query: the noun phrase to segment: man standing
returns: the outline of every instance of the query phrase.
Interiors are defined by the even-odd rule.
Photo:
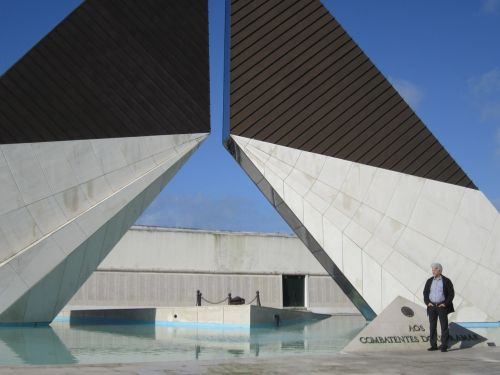
[[[454,294],[454,289],[451,280],[442,275],[442,266],[438,262],[431,265],[433,277],[427,280],[423,291],[424,301],[427,306],[427,313],[429,318],[430,330],[430,339],[431,347],[427,350],[431,351],[438,350],[437,341],[437,319],[439,318],[441,329],[441,344],[440,348],[442,352],[446,352],[448,347],[449,330],[448,329],[448,314],[454,312],[453,302]]]

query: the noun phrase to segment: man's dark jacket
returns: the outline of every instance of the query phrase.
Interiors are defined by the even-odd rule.
[[[444,303],[447,314],[449,314],[455,311],[453,306],[454,290],[451,280],[446,277],[441,275],[443,282],[443,291],[445,299]],[[423,293],[424,299],[425,304],[427,305],[431,302],[429,298],[430,290],[432,282],[435,277],[430,277],[427,281],[425,285]]]

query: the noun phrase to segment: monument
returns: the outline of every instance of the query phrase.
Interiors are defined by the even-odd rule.
[[[368,320],[372,319],[400,295],[423,306],[422,293],[425,281],[430,275],[430,264],[438,260],[444,264],[444,273],[454,281],[456,295],[454,320],[459,321],[499,321],[500,316],[500,215],[496,209],[339,23],[319,1],[233,0],[227,15],[227,49],[225,134],[224,145],[265,196]]]
[[[209,132],[208,10],[207,1],[110,1],[90,0],[84,2],[58,25],[0,78],[0,323],[50,322],[90,275],[127,230],[202,142]]]
[[[425,125],[319,0],[289,1],[267,0],[227,0],[225,47],[224,146],[365,317],[371,321],[399,295],[422,304],[422,290],[432,262],[440,260],[455,286],[456,321],[500,321],[500,214]],[[144,210],[209,133],[208,9],[206,0],[160,1],[113,1],[86,0],[0,78],[0,323],[50,322]]]

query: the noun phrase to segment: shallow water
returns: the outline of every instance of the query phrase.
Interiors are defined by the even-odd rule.
[[[54,322],[48,327],[0,327],[0,365],[30,364],[113,363],[208,359],[219,359],[237,357],[266,357],[301,354],[321,354],[338,352],[366,325],[365,320],[359,316],[335,316],[322,320],[265,328],[181,327],[153,325],[71,325],[67,322]]]

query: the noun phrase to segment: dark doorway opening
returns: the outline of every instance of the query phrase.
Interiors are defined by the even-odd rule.
[[[282,275],[283,295],[283,307],[305,307],[304,298],[305,276],[303,275]]]

